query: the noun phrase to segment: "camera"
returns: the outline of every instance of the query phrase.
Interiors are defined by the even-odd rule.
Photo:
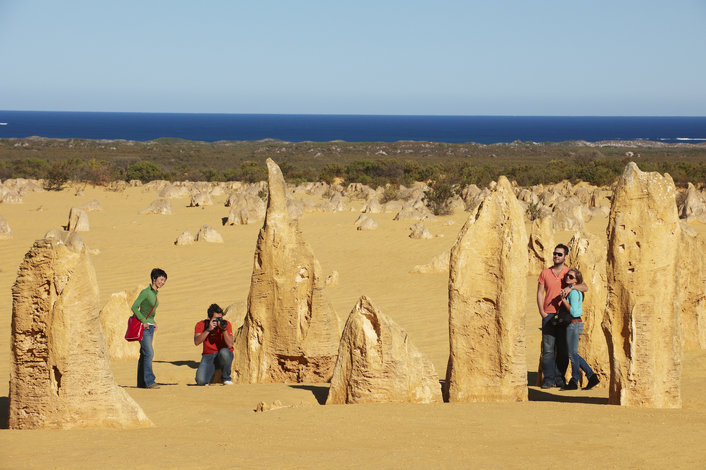
[[[225,330],[227,329],[228,322],[226,320],[222,318],[218,318],[217,321],[217,323],[220,329]]]

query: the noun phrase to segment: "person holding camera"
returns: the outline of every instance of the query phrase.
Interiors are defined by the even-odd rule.
[[[223,385],[232,385],[231,374],[231,367],[234,356],[233,351],[233,339],[232,324],[223,318],[223,310],[216,304],[211,304],[207,311],[208,319],[200,321],[195,325],[194,341],[195,345],[203,344],[202,357],[195,376],[197,385],[208,385],[212,380],[218,366],[222,372],[221,376]]]

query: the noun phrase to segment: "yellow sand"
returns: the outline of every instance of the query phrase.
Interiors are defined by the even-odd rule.
[[[607,405],[607,389],[570,392],[529,387],[529,402],[506,404],[377,405],[321,406],[327,394],[327,384],[288,385],[284,384],[193,387],[195,368],[200,358],[200,348],[193,346],[193,327],[213,301],[224,307],[247,299],[255,242],[261,222],[245,226],[220,226],[229,211],[222,205],[227,195],[214,198],[214,206],[187,209],[188,199],[172,200],[173,216],[139,214],[157,195],[137,187],[116,193],[88,187],[82,196],[74,196],[74,189],[25,195],[20,205],[0,204],[0,213],[12,227],[14,238],[0,242],[0,406],[1,468],[212,468],[217,467],[262,468],[532,468],[564,466],[582,468],[701,468],[706,452],[706,352],[689,353],[684,357],[682,410],[633,409]],[[98,275],[102,306],[111,294],[147,282],[150,269],[157,266],[166,270],[170,278],[160,293],[154,367],[161,390],[136,389],[136,361],[112,361],[116,381],[138,402],[157,427],[138,430],[23,431],[7,430],[11,289],[20,261],[35,239],[67,222],[69,208],[97,198],[105,210],[89,213],[91,231],[81,234],[89,248],[101,251],[92,258]],[[355,231],[356,212],[330,214],[306,213],[299,225],[327,274],[336,269],[340,275],[339,285],[326,291],[343,322],[361,294],[367,295],[408,332],[411,340],[431,359],[443,380],[448,356],[447,274],[409,274],[413,265],[424,264],[451,246],[467,214],[463,213],[425,223],[433,234],[444,235],[430,240],[413,240],[407,237],[410,223],[392,221],[393,214],[373,214],[380,227],[375,231]],[[532,386],[539,355],[540,321],[534,298],[536,280],[529,277],[527,307],[527,362]],[[184,229],[195,233],[205,223],[222,233],[225,243],[176,247],[172,243]],[[295,406],[256,414],[257,403],[277,401]],[[592,221],[588,227],[595,233],[605,233],[606,219]],[[556,240],[568,242],[570,234],[560,233]],[[694,228],[706,235],[705,225],[695,224]]]

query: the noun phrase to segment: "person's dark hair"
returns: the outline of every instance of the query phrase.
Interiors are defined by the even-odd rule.
[[[570,268],[567,274],[569,273],[573,273],[575,277],[576,281],[576,284],[580,284],[584,283],[582,274],[578,269],[574,268]]]
[[[561,248],[563,251],[565,256],[568,255],[569,251],[569,247],[563,244],[558,244],[557,246],[556,244],[555,251],[557,248]]]
[[[160,268],[154,268],[151,272],[151,280],[154,281],[158,278],[160,277],[164,277],[166,281],[167,275],[165,271]]]
[[[210,305],[207,311],[208,317],[210,319],[212,318],[215,313],[223,313],[222,309],[219,305],[214,303]]]

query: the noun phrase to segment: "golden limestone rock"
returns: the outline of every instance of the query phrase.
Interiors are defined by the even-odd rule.
[[[236,333],[233,369],[233,380],[243,383],[300,382],[327,382],[331,377],[336,359],[340,336],[340,328],[338,318],[324,295],[324,281],[319,263],[299,230],[297,221],[289,216],[286,203],[284,178],[278,165],[268,158],[269,196],[265,221],[257,240],[247,312],[243,325]]]
[[[441,402],[442,398],[438,377],[431,362],[410,342],[406,331],[382,313],[366,296],[362,296],[351,312],[344,328],[326,404],[378,403],[391,402],[428,403]]]
[[[680,321],[684,347],[685,350],[695,350],[706,349],[706,242],[694,230],[690,228],[682,221],[682,232],[680,240],[679,289],[681,314]]]
[[[588,232],[576,232],[573,236],[568,245],[570,249],[566,264],[580,271],[589,290],[584,297],[582,307],[582,318],[584,329],[579,341],[579,353],[598,376],[601,381],[599,387],[607,385],[610,374],[610,365],[607,341],[601,325],[604,317],[607,295],[606,253],[607,249],[605,240]]]
[[[133,315],[131,305],[138,296],[143,287],[139,286],[129,290],[113,293],[110,298],[101,310],[99,314],[100,321],[105,335],[109,356],[112,359],[139,359],[140,346],[138,342],[129,342],[124,339],[128,318]]]
[[[109,364],[106,342],[98,317],[98,288],[94,269],[84,244],[76,233],[65,233],[55,230],[36,242],[25,256],[12,289],[13,301],[9,406],[9,427],[14,429],[112,427],[126,428],[152,425],[136,402],[115,383]]]
[[[555,246],[552,216],[538,218],[533,221],[530,230],[528,245],[529,259],[529,274],[538,276],[545,267],[551,266],[553,261],[552,256],[553,250]]]
[[[68,222],[66,228],[67,231],[75,232],[84,231],[89,231],[90,227],[89,222],[88,215],[86,211],[77,207],[72,207],[70,210]]]
[[[602,325],[606,334],[611,362],[611,376],[609,392],[610,403],[631,406],[662,408],[681,408],[681,396],[680,392],[682,349],[678,299],[679,281],[678,272],[681,229],[677,213],[674,184],[670,176],[640,171],[635,163],[631,161],[626,167],[618,182],[613,196],[608,228],[607,276],[608,294],[607,310]]]
[[[506,177],[500,177],[495,190],[485,198],[462,228],[450,255],[449,310],[450,351],[444,393],[448,400],[454,402],[514,401],[527,401],[527,374],[525,344],[525,307],[528,265],[527,247],[528,243],[523,212]]]

